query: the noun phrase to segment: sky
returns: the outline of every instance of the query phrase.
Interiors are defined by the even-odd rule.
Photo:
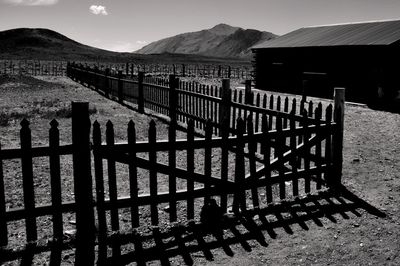
[[[47,28],[58,32],[81,43],[109,50],[130,52],[134,51],[151,42],[185,32],[191,32],[211,28],[219,23],[223,23],[248,29],[256,29],[282,35],[298,28],[307,26],[379,20],[400,19],[400,0],[0,0],[0,31],[16,28],[26,27],[31,28]]]

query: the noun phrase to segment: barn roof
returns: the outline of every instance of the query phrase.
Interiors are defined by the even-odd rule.
[[[366,22],[346,24],[342,24],[319,26],[305,27],[291,32],[272,40],[267,41],[252,47],[252,49],[275,48],[302,47],[344,46],[369,45],[390,45],[400,40],[400,20],[391,20],[389,21],[382,21]]]

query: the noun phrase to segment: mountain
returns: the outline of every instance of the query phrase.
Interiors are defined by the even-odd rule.
[[[229,59],[231,60],[200,55],[176,54],[148,55],[132,53],[119,53],[93,47],[79,43],[57,32],[48,29],[36,28],[18,28],[0,32],[0,59],[12,60],[54,60],[77,61],[94,61],[111,62],[160,63],[225,63],[229,64],[241,63],[245,60]],[[219,28],[214,31],[217,36]]]
[[[59,33],[48,29],[34,28],[19,28],[0,32],[0,58],[7,59],[16,59],[67,60],[96,60],[99,58],[107,60],[108,59],[120,58],[129,53],[118,53],[89,46],[79,43]]]
[[[217,57],[222,57],[233,58],[237,57],[244,58],[249,58],[251,55],[250,47],[264,41],[275,38],[275,34],[268,32],[249,29],[244,29],[239,27],[235,27],[225,24],[219,24],[212,28],[195,32],[193,32],[180,34],[175,36],[163,39],[149,44],[135,52],[142,54],[157,54],[168,53],[193,54]]]

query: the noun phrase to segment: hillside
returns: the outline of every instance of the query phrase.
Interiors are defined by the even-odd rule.
[[[241,60],[221,60],[221,58],[213,58],[205,56],[181,54],[183,55],[175,54],[149,55],[130,53],[122,53],[114,52],[93,47],[79,43],[57,32],[48,29],[34,28],[20,28],[3,31],[0,31],[0,59],[26,60],[53,60],[86,61],[125,62],[150,63],[190,63],[194,62],[203,63],[215,63],[213,62],[224,63],[238,62]]]
[[[77,42],[61,34],[51,30],[42,29],[19,28],[0,32],[0,41],[1,45],[0,50],[0,58],[9,59],[45,59],[68,60],[95,60],[98,58],[110,59],[123,57],[123,53],[117,53],[88,46]]]
[[[135,52],[142,54],[157,54],[168,53],[191,54],[219,57],[238,58],[249,58],[251,55],[250,47],[260,42],[277,37],[273,33],[260,31],[251,29],[243,29],[238,27],[234,27],[224,24],[219,24],[212,28],[195,32],[185,33],[157,41],[150,44]]]

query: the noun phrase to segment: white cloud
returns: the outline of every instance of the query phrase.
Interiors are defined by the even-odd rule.
[[[58,3],[58,0],[2,0],[6,3],[12,4],[15,5],[35,6],[53,5]]]
[[[107,10],[106,12],[106,8],[105,6],[97,5],[91,5],[89,9],[91,13],[95,14],[96,15],[108,15]]]
[[[140,45],[144,45],[148,43],[147,41],[142,41],[139,40],[135,42]]]

